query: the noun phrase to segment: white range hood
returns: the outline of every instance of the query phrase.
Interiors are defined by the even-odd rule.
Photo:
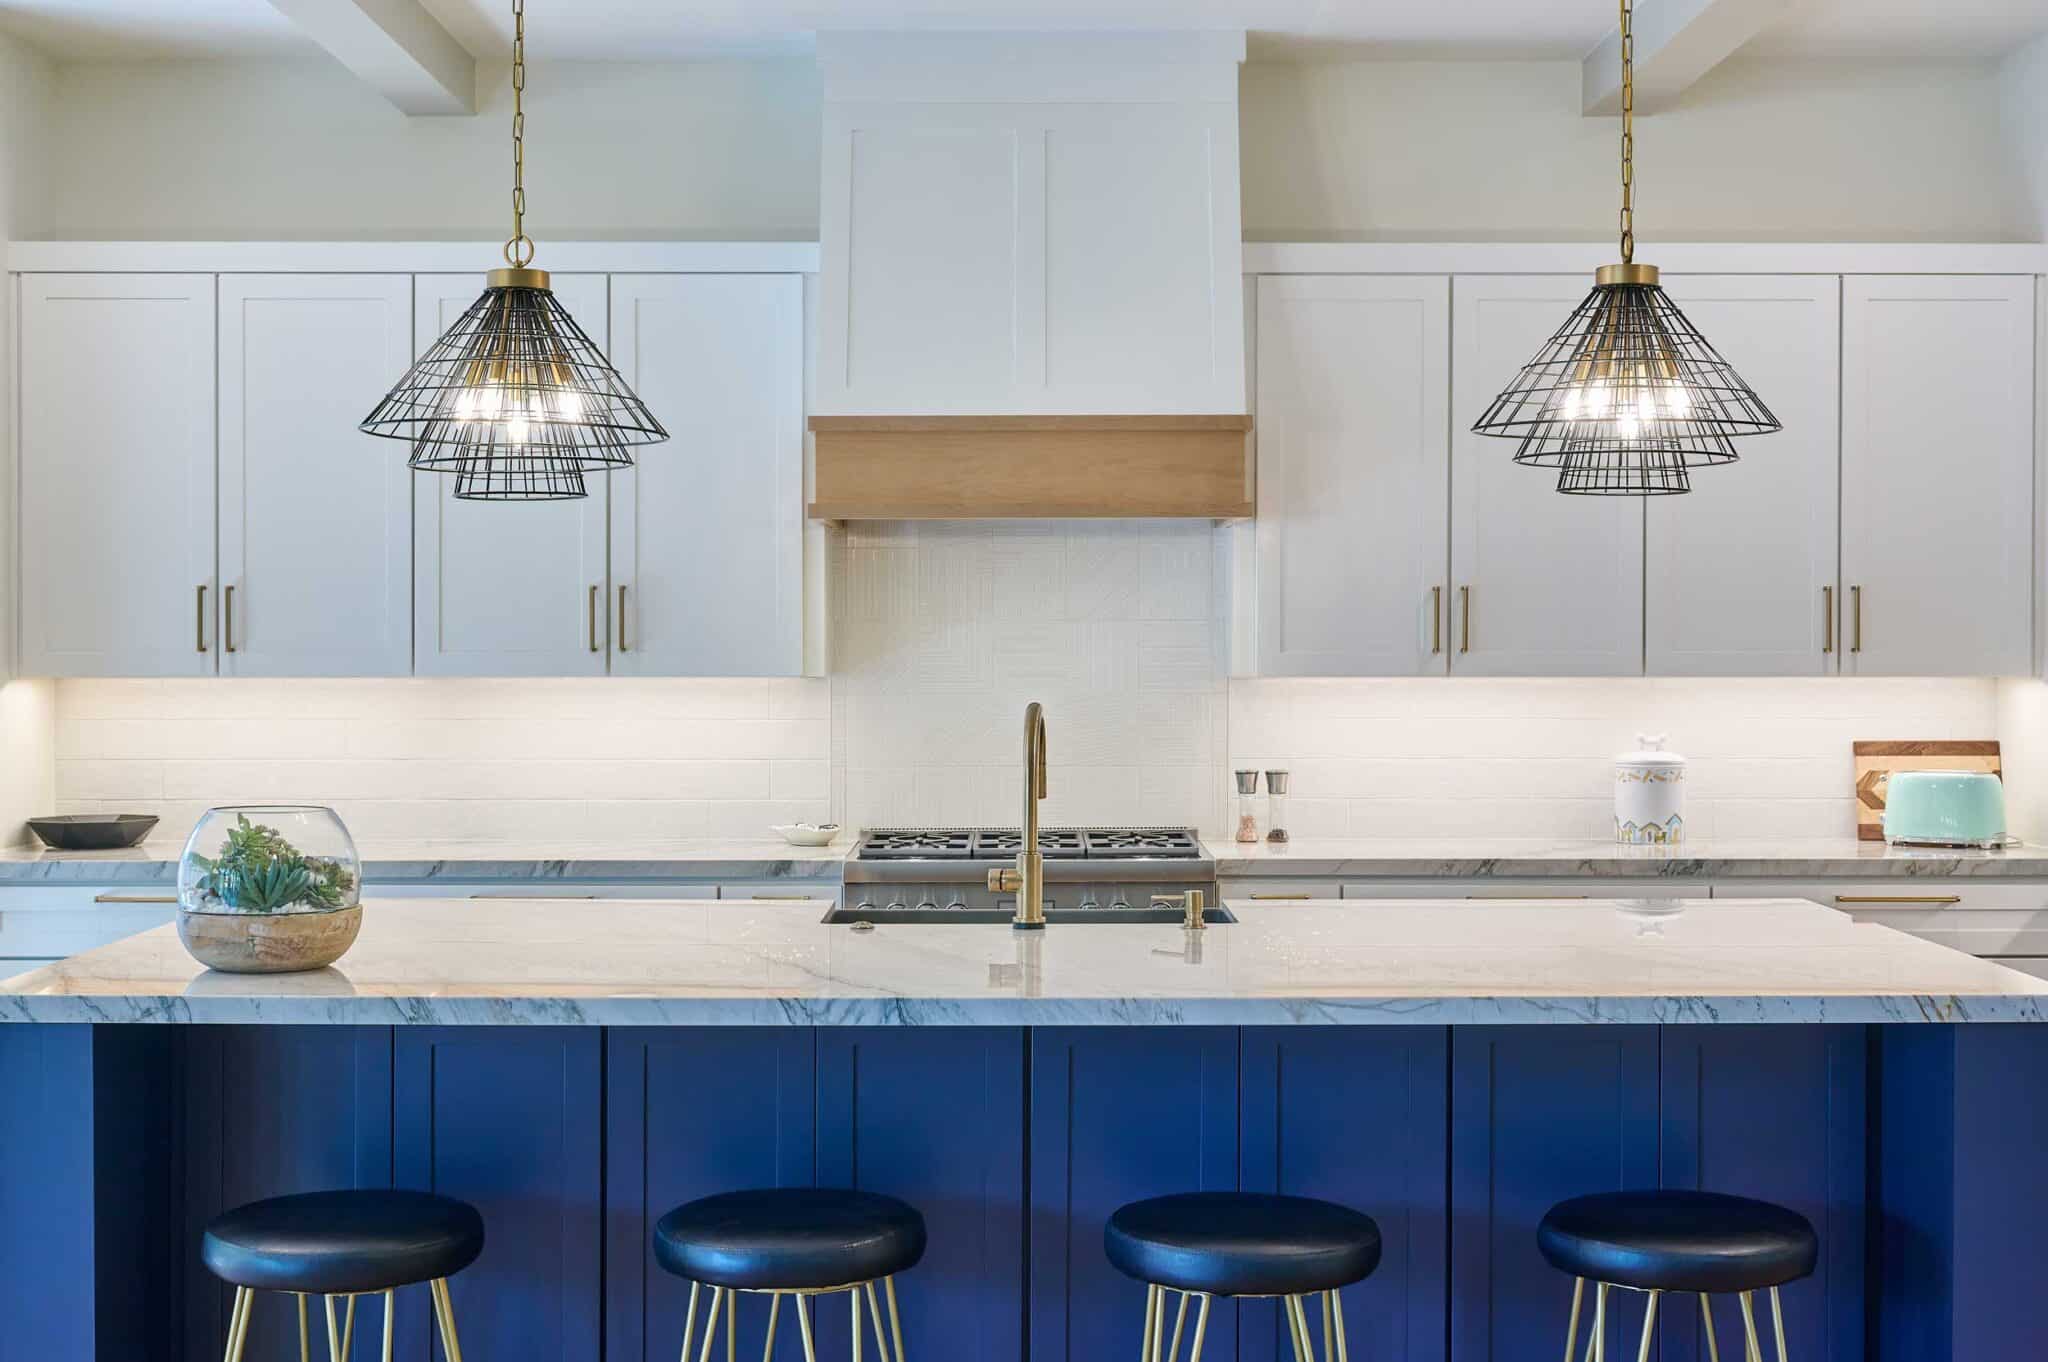
[[[833,418],[889,418],[928,440],[935,460],[973,451],[994,418],[1039,417],[1025,474],[1042,484],[990,495],[981,514],[1244,514],[1252,493],[1244,433],[1246,401],[1237,118],[1242,32],[825,34],[818,41],[825,93],[819,343],[816,393],[819,514],[860,503],[882,516],[852,449],[877,450],[888,427]],[[1067,483],[1106,447],[1094,417],[1112,417],[1121,472],[1110,484],[1187,476],[1190,457],[1228,494],[1186,510],[1132,509]],[[956,514],[984,503],[956,478],[942,509],[898,508],[905,514]],[[1187,424],[1141,418],[1238,417],[1205,426],[1192,455]],[[1016,471],[1016,461],[992,451],[980,466]],[[1130,507],[1181,505],[1152,491]],[[996,424],[1014,454],[1018,427]],[[890,480],[905,483],[900,450]]]

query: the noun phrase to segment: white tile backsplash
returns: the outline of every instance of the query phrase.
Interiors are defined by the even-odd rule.
[[[1690,759],[1688,822],[1693,837],[1849,835],[1852,831],[1850,742],[1858,738],[1986,737],[1998,734],[1997,683],[1975,679],[1615,680],[1219,680],[1213,536],[1206,523],[1148,522],[897,523],[850,525],[837,547],[832,680],[501,679],[60,681],[55,687],[56,800],[61,810],[157,811],[176,834],[210,804],[278,800],[334,803],[363,837],[543,837],[603,841],[763,834],[770,823],[832,816],[849,825],[1016,821],[1022,705],[1046,704],[1050,739],[1049,822],[1184,822],[1223,829],[1231,768],[1284,766],[1293,772],[1292,826],[1298,836],[1606,837],[1610,830],[1609,759],[1642,732],[1662,731]]]

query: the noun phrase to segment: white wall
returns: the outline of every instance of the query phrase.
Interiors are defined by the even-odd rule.
[[[50,712],[54,689],[50,682],[12,680],[14,521],[12,500],[16,480],[12,463],[13,293],[10,280],[0,284],[0,353],[0,846],[28,839],[24,818],[52,810],[54,774]],[[4,271],[8,240],[43,234],[49,227],[48,107],[51,96],[51,67],[27,47],[0,34],[0,271]]]
[[[509,81],[499,72],[479,116],[408,118],[336,64],[311,60],[61,65],[55,79],[55,192],[50,227],[57,236],[210,238],[510,235]],[[812,63],[785,60],[658,64],[532,63],[526,93],[528,230],[541,243],[543,267],[549,237],[809,237],[818,221],[820,95]]]
[[[1610,757],[1643,731],[1664,731],[1692,761],[1687,820],[1692,837],[1804,839],[1853,836],[1851,743],[1857,739],[1982,738],[1999,731],[1992,680],[1574,681],[1442,680],[1214,682],[1207,667],[1208,627],[1195,613],[1206,535],[1178,531],[1069,534],[1073,527],[892,527],[849,547],[848,669],[834,681],[68,681],[57,684],[57,766],[61,809],[158,812],[175,841],[209,804],[256,801],[331,802],[364,839],[527,838],[574,844],[764,835],[772,822],[833,816],[850,825],[1017,821],[1023,702],[1036,697],[1048,706],[1051,822],[1185,822],[1220,831],[1233,766],[1292,770],[1295,835],[1560,840],[1611,836]]]
[[[1358,63],[1246,66],[1241,93],[1245,233],[1253,239],[1611,239],[1618,205],[1618,121],[1581,116],[1580,65],[1576,62]],[[1711,72],[1674,109],[1637,119],[1638,225],[1646,260],[1658,240],[2039,240],[2043,221],[2014,179],[1999,127],[1997,82],[1990,67],[1947,65],[1814,67],[1737,59]]]

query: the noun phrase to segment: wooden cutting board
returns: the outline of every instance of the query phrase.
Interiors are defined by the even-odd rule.
[[[1928,741],[1853,741],[1857,840],[1883,841],[1882,825],[1887,783],[1892,772],[1910,770],[1960,770],[1991,773],[2003,778],[1998,740],[1936,740]]]

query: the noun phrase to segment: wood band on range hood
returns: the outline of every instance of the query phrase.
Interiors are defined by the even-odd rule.
[[[1252,516],[1256,505],[1248,415],[981,415],[975,416],[814,416],[815,498],[809,509],[810,518],[822,520],[1171,517],[1235,519]]]

